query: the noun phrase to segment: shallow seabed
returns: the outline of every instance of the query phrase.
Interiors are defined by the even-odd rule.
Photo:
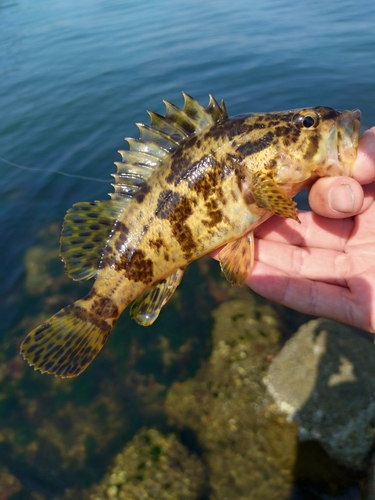
[[[279,307],[273,308],[247,291],[232,290],[219,275],[216,263],[205,259],[191,266],[174,298],[151,328],[140,328],[124,314],[99,358],[79,379],[64,381],[34,372],[18,356],[20,341],[30,329],[88,290],[89,284],[72,283],[65,275],[58,254],[59,231],[65,212],[74,202],[107,198],[118,149],[124,148],[123,138],[139,135],[134,122],[148,122],[147,108],[163,113],[162,98],[182,106],[182,89],[205,104],[209,93],[225,101],[230,115],[253,111],[279,110],[321,104],[343,109],[361,108],[363,129],[375,124],[375,30],[375,3],[371,0],[356,2],[295,2],[290,0],[178,2],[93,1],[0,0],[0,226],[3,230],[0,245],[1,318],[0,355],[0,498],[49,500],[71,494],[79,497],[101,482],[116,453],[131,456],[132,443],[144,442],[148,453],[175,464],[177,455],[198,481],[186,498],[225,498],[212,482],[212,470],[219,475],[220,467],[202,443],[211,414],[198,415],[196,405],[191,404],[192,414],[203,420],[200,431],[192,422],[187,428],[171,408],[171,402],[189,379],[204,380],[199,368],[212,362],[214,321],[211,313],[231,299],[249,300],[249,311],[257,311],[257,322],[273,318],[268,343],[258,351],[260,367],[253,359],[254,373],[263,374],[280,341],[291,335],[306,318]],[[362,475],[351,474],[315,450],[298,454],[300,470],[291,466],[292,454],[286,453],[286,462],[275,462],[272,477],[262,476],[265,483],[281,488],[276,471],[285,468],[284,498],[358,498]],[[270,443],[281,423],[276,419],[266,431],[260,415],[246,423],[249,434],[263,433]],[[235,484],[240,486],[244,464],[233,457]],[[295,430],[287,428],[285,450],[290,450],[295,439]],[[233,487],[231,499],[255,498]],[[243,456],[243,450],[228,445],[227,452]],[[241,399],[254,407],[255,401],[240,394]],[[305,194],[299,197],[300,207],[306,207]],[[179,490],[168,498],[185,498]],[[220,437],[226,433],[221,424],[217,423]],[[301,487],[300,477],[311,479]],[[252,389],[263,384],[257,378]],[[81,177],[63,176],[56,171]],[[320,479],[314,484],[312,474]]]

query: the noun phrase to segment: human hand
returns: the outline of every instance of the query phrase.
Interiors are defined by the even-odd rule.
[[[354,178],[340,177],[321,178],[311,188],[309,194],[309,202],[313,212],[299,212],[300,224],[290,219],[271,218],[255,230],[255,262],[253,270],[246,281],[249,287],[261,295],[298,311],[339,321],[375,333],[375,126],[365,132],[360,138],[358,156],[354,168]]]

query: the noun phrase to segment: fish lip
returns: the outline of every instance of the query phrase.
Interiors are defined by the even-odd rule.
[[[335,128],[336,136],[336,154],[337,162],[340,168],[342,175],[348,176],[352,176],[353,165],[357,155],[357,151],[360,127],[361,112],[358,108],[351,111],[342,111],[339,117]]]

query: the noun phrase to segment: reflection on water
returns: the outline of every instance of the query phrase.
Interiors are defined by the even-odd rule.
[[[231,290],[218,273],[216,264],[204,259],[187,271],[180,289],[154,326],[146,329],[138,326],[124,315],[94,367],[76,380],[64,381],[34,373],[18,356],[19,343],[26,332],[65,305],[84,294],[89,285],[73,283],[65,276],[58,255],[58,235],[65,212],[74,202],[107,198],[118,149],[124,148],[123,137],[138,135],[134,122],[148,122],[147,109],[163,112],[162,99],[182,104],[181,89],[206,104],[208,92],[225,101],[230,114],[323,104],[339,108],[362,108],[364,127],[373,124],[375,105],[373,86],[375,71],[373,63],[375,4],[369,0],[357,5],[348,0],[332,4],[319,0],[310,4],[282,0],[259,2],[152,2],[147,5],[133,1],[111,1],[55,2],[0,1],[0,156],[12,162],[39,169],[29,172],[0,161],[0,222],[2,230],[0,279],[2,284],[0,354],[0,483],[8,496],[52,498],[68,487],[82,487],[98,481],[113,455],[144,425],[165,430],[164,399],[170,385],[194,375],[211,350],[212,309],[232,297],[251,300],[249,290]],[[282,333],[290,334],[303,318],[280,308]],[[59,176],[54,170],[107,180],[109,184]],[[187,445],[200,455],[190,436]]]

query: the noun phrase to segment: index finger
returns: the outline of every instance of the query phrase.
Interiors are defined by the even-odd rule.
[[[293,220],[289,219],[282,219],[275,216],[256,228],[255,233],[256,238],[269,240],[274,242],[287,244],[299,247],[304,247],[330,249],[342,252],[353,230],[354,222],[353,218],[341,219],[332,219],[320,216],[312,212],[299,212],[300,224]]]

